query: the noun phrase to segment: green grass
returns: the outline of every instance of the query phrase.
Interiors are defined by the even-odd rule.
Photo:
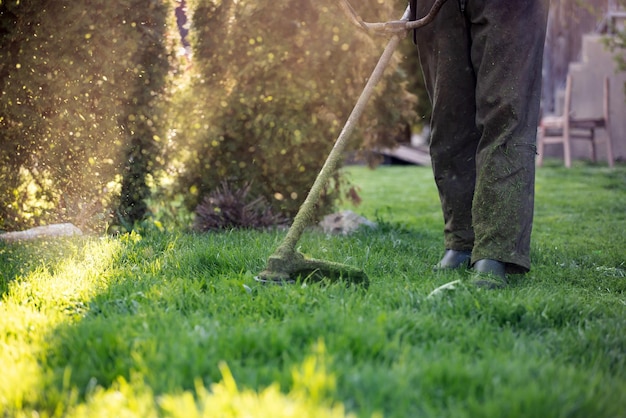
[[[568,170],[554,164],[538,170],[536,211],[532,250],[533,270],[503,291],[479,291],[465,285],[431,299],[426,296],[441,284],[469,277],[467,272],[436,273],[431,270],[443,251],[439,205],[430,169],[417,167],[349,168],[353,182],[360,186],[363,204],[354,210],[380,223],[379,229],[339,238],[308,231],[300,241],[301,251],[312,256],[363,267],[371,278],[369,290],[338,284],[276,287],[257,285],[253,279],[282,238],[282,233],[241,231],[202,235],[150,232],[113,238],[90,237],[0,246],[0,416],[243,416],[247,410],[254,416],[371,416],[377,414],[389,417],[626,417],[626,166],[614,170],[582,164]]]

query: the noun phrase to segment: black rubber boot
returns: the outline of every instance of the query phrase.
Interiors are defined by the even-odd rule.
[[[506,287],[507,285],[505,270],[505,263],[496,260],[488,259],[478,260],[472,267],[475,273],[472,282],[476,287],[486,289],[500,289]]]
[[[444,255],[440,261],[434,266],[434,270],[443,270],[450,269],[465,268],[469,267],[471,256],[471,252],[467,251],[458,251],[449,249],[445,251]]]

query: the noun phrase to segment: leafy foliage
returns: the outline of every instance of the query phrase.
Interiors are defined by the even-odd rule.
[[[199,231],[205,231],[228,230],[234,228],[258,229],[287,223],[287,218],[279,214],[274,214],[266,199],[262,196],[256,198],[249,193],[252,185],[248,184],[241,188],[233,190],[227,181],[223,181],[220,187],[211,192],[196,208],[195,229]]]
[[[125,136],[129,139],[126,144],[124,165],[122,175],[120,200],[117,212],[117,223],[130,227],[145,218],[148,210],[146,200],[150,195],[150,189],[147,183],[147,176],[153,172],[160,156],[160,146],[164,133],[162,112],[164,108],[158,104],[162,99],[169,67],[167,46],[165,41],[167,37],[167,23],[168,4],[164,2],[151,2],[148,6],[138,8],[144,15],[141,23],[143,31],[140,40],[141,48],[136,52],[137,56],[135,68],[138,77],[132,93],[123,110],[125,120],[121,121]]]
[[[188,205],[193,208],[225,178],[240,187],[247,182],[253,183],[252,194],[265,196],[273,207],[289,216],[293,216],[310,188],[378,58],[386,39],[370,37],[351,26],[335,1],[264,0],[256,2],[212,1],[190,1],[193,56],[192,73],[178,96],[181,112],[173,123],[176,135],[170,159],[178,161],[180,189],[190,191]],[[369,109],[352,144],[352,149],[369,149],[393,144],[411,118],[414,97],[406,92],[404,77],[395,63],[380,86],[373,104]],[[334,181],[325,191],[319,205],[319,213],[327,212],[339,196],[342,179],[338,172]],[[358,5],[365,12],[379,11],[378,19],[396,18],[392,7],[372,0]]]
[[[172,11],[173,0],[124,0],[91,2],[88,7],[66,0],[33,2],[11,1],[0,4],[0,229],[16,229],[53,222],[73,222],[80,227],[101,230],[112,222],[116,228],[130,229],[153,209],[172,207],[164,202],[179,202],[182,195],[190,212],[227,177],[235,188],[253,183],[253,195],[264,196],[275,211],[293,216],[306,195],[374,65],[386,40],[361,33],[350,25],[334,1],[311,2],[290,0],[253,2],[217,1],[190,1],[192,56],[184,72],[174,64],[171,52],[180,40]],[[389,70],[350,145],[375,164],[369,149],[394,144],[412,120],[415,97],[406,91],[406,74],[395,61]],[[358,5],[359,11],[373,20],[395,19],[400,10],[373,0]],[[321,197],[319,214],[330,211],[346,182],[338,172]],[[177,84],[170,84],[168,69],[175,75]],[[179,217],[157,214],[158,219]]]
[[[121,178],[142,177],[152,163],[131,164],[134,172],[122,171],[133,154],[133,159],[155,153],[146,143],[162,136],[155,106],[162,91],[165,54],[164,17],[170,0],[144,2],[136,0],[94,1],[88,5],[65,0],[45,0],[38,2],[8,1],[0,5],[0,228],[10,229],[50,222],[71,221],[83,227],[100,227],[111,220],[108,215],[120,190]]]

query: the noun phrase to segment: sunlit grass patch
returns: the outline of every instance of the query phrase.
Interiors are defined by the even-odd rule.
[[[73,323],[81,318],[87,309],[86,301],[106,286],[107,271],[111,268],[111,261],[120,247],[117,239],[60,240],[54,243],[43,241],[25,244],[25,250],[17,244],[2,247],[3,254],[16,265],[4,266],[15,275],[7,278],[7,290],[0,305],[0,357],[5,365],[0,383],[0,412],[5,408],[18,411],[24,405],[35,404],[45,398],[46,383],[56,372],[46,368],[42,361],[49,346],[48,336],[50,330],[63,324]]]
[[[286,393],[275,383],[258,391],[239,387],[235,378],[226,363],[220,363],[219,368],[222,378],[207,389],[201,380],[196,379],[193,390],[156,397],[151,389],[138,374],[131,376],[130,381],[119,377],[109,388],[95,387],[86,396],[86,401],[76,406],[70,405],[63,415],[69,417],[106,417],[117,416],[151,417],[162,416],[176,418],[225,417],[309,417],[313,418],[352,417],[342,405],[329,401],[328,396],[336,391],[336,379],[327,369],[327,356],[323,342],[319,341],[314,347],[313,353],[306,357],[302,364],[292,369],[293,387]]]

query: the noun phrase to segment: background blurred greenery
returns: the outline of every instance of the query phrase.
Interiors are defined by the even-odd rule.
[[[66,0],[0,1],[0,230],[14,230],[57,222],[71,222],[88,232],[126,231],[145,221],[162,228],[191,228],[197,205],[226,183],[231,191],[249,187],[250,199],[262,198],[269,210],[281,217],[292,217],[299,208],[382,51],[387,39],[360,31],[349,23],[336,0],[262,0],[258,1],[176,0],[95,0],[86,5]],[[349,147],[350,154],[373,166],[379,162],[375,150],[409,140],[410,131],[419,131],[429,121],[430,107],[414,45],[407,36],[377,90]],[[339,169],[319,200],[318,216],[332,211],[341,199],[358,200],[358,194]],[[354,5],[366,21],[397,20],[406,6],[405,1],[366,0]],[[624,32],[612,39],[611,48],[624,49]],[[586,12],[594,5],[572,0],[570,5]]]
[[[319,170],[387,40],[383,37],[372,37],[351,26],[336,1],[192,1],[152,0],[147,3],[135,0],[95,1],[88,4],[63,0],[30,2],[13,0],[0,3],[0,229],[11,230],[55,222],[72,222],[80,227],[96,231],[129,229],[152,213],[161,224],[173,221],[188,226],[195,206],[224,180],[237,187],[250,182],[253,194],[263,196],[273,208],[289,216],[295,213]],[[413,122],[416,97],[407,90],[409,75],[400,65],[400,53],[378,90],[351,147],[374,163],[368,150],[393,144]],[[375,20],[397,19],[403,8],[372,0],[357,5],[364,18]],[[319,205],[320,214],[330,211],[340,194],[341,176],[338,172]],[[176,20],[174,11],[185,6],[187,25]]]

